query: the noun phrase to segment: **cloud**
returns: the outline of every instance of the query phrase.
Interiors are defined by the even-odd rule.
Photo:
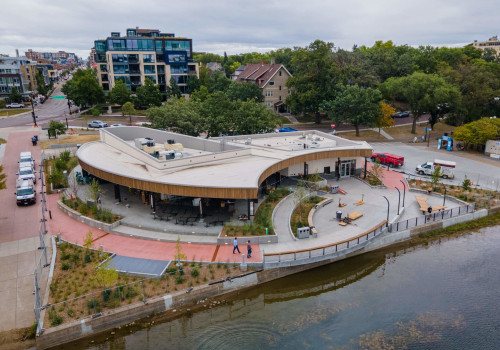
[[[411,1],[387,0],[380,2],[370,0],[334,1],[314,0],[304,1],[292,0],[214,1],[192,0],[188,2],[151,0],[85,0],[64,1],[60,0],[3,0],[2,5],[2,20],[0,24],[0,52],[13,55],[16,47],[22,53],[30,48],[37,50],[63,50],[76,53],[86,59],[95,39],[104,39],[113,31],[125,32],[126,28],[135,27],[158,29],[193,39],[194,50],[235,53],[253,51],[263,52],[282,47],[304,46],[316,39],[334,42],[337,47],[351,49],[354,44],[371,46],[377,40],[391,40],[397,44],[422,45],[445,45],[471,42],[475,39],[486,40],[498,30],[496,15],[491,9],[496,7],[496,2],[489,0],[468,1],[460,0],[431,0]]]

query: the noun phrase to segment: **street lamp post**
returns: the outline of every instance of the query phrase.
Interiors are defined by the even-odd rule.
[[[401,198],[400,194],[400,190],[395,186],[395,188],[398,192],[398,206],[397,215],[401,214],[400,213],[399,208],[400,210],[400,198],[401,200],[400,196]]]
[[[383,196],[387,202],[388,207],[387,210],[387,214],[386,227],[388,227],[389,218],[389,214],[390,206],[389,201],[386,196]]]
[[[402,207],[406,206],[405,205],[405,194],[406,190],[404,189],[406,189],[405,182],[402,180],[399,181],[403,184],[404,193],[403,191],[403,203]]]
[[[34,124],[34,127],[37,127],[38,126],[36,121],[36,117],[34,109],[33,96],[31,98],[32,114],[32,116]]]

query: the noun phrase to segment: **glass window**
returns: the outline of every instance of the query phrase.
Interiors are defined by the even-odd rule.
[[[154,74],[155,72],[155,66],[153,65],[144,65],[144,73],[147,74]]]
[[[113,66],[113,72],[116,74],[128,74],[129,72],[129,66],[127,65],[120,65],[118,64]]]
[[[144,53],[143,58],[144,63],[155,63],[155,58],[153,54],[145,54]]]
[[[282,86],[280,84],[279,89],[280,90],[282,90]]]
[[[127,32],[127,36],[135,36],[136,34],[135,30],[128,30]]]
[[[163,65],[158,65],[157,68],[157,72],[160,74],[164,74],[165,72],[165,66]]]
[[[95,47],[96,51],[101,51],[101,52],[106,50],[106,43],[103,41],[95,41]]]
[[[189,71],[188,70],[187,66],[179,66],[173,67],[175,66],[170,66],[170,70],[171,74],[185,74]]]
[[[162,41],[160,40],[156,40],[155,43],[156,51],[162,51],[163,49]]]
[[[115,82],[119,80],[123,81],[125,84],[130,85],[130,77],[126,76],[116,76],[115,78]]]
[[[128,62],[128,55],[120,54],[112,54],[112,61],[115,63],[124,63]]]
[[[100,64],[100,68],[101,72],[107,72],[107,65],[105,64]]]
[[[272,86],[274,86],[274,81],[269,81],[269,85]]]
[[[128,62],[131,63],[138,63],[139,61],[139,55],[137,54],[129,54],[128,57]]]
[[[137,50],[138,48],[138,43],[137,45],[138,40],[136,39],[127,39],[127,50]]]
[[[280,70],[279,72],[279,76],[282,76],[282,71]]]

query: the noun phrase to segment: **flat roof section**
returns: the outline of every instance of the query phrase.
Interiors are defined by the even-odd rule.
[[[194,197],[247,199],[256,198],[260,183],[271,174],[295,164],[322,159],[353,157],[369,157],[373,151],[366,142],[355,142],[319,132],[249,135],[211,139],[207,139],[172,133],[148,128],[134,127],[116,127],[109,129],[100,129],[101,141],[92,142],[82,145],[77,152],[77,156],[83,169],[96,176],[108,181],[130,187],[155,192]],[[155,144],[162,144],[172,140],[183,145],[187,151],[186,156],[179,159],[157,159],[137,147],[132,140],[146,137],[153,139]],[[309,146],[304,149],[302,145],[316,142],[316,147]]]

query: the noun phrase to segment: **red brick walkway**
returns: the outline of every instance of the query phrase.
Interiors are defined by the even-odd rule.
[[[57,206],[58,194],[48,195],[48,206],[52,213],[52,220],[49,220],[50,232],[55,236],[59,231],[63,239],[73,243],[83,245],[83,240],[90,228],[96,238],[92,247],[97,248],[102,245],[104,250],[115,253],[119,255],[140,258],[158,260],[169,260],[173,259],[176,252],[176,243],[172,242],[163,242],[120,236],[122,235],[110,234],[98,229],[90,227],[68,216],[61,210]],[[193,261],[191,260],[207,262],[213,261],[228,262],[241,262],[241,254],[232,254],[232,245],[223,245],[216,251],[217,245],[212,245],[181,243],[182,249],[182,253],[187,256],[186,260]],[[252,245],[253,251],[252,258],[248,259],[249,262],[262,262],[260,250],[258,245]],[[246,253],[246,246],[241,245],[239,250]]]
[[[0,192],[0,243],[9,242],[22,239],[34,237],[38,235],[41,216],[41,206],[40,181],[37,181],[37,203],[33,205],[17,207],[16,202],[16,184],[18,168],[19,154],[24,151],[30,151],[35,160],[36,170],[38,175],[41,153],[39,147],[31,145],[31,137],[38,134],[38,130],[36,128],[31,132],[10,132],[2,163],[3,167],[3,171],[7,178],[6,182],[7,188]]]
[[[383,177],[382,181],[387,188],[390,189],[395,189],[395,187],[397,187],[401,190],[403,190],[403,184],[400,182],[402,181],[404,182],[406,187],[406,182],[402,174],[398,172],[386,169],[388,168],[383,166],[382,170],[383,174]],[[367,171],[371,171],[373,167],[373,163],[368,162],[367,165]]]

